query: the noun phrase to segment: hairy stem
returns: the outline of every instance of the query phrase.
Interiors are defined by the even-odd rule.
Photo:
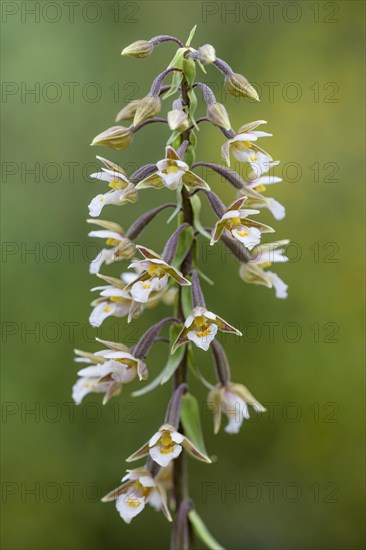
[[[188,497],[188,489],[187,468],[185,452],[184,449],[179,456],[174,462],[173,478],[174,488],[174,496],[176,507],[176,511],[180,510],[181,505]],[[187,384],[187,378],[188,348],[187,347],[181,362],[175,373],[173,385],[175,390],[182,384]],[[183,223],[193,226],[193,214],[189,194],[183,186],[182,194]],[[182,105],[189,110],[189,99],[188,95],[189,87],[188,83],[183,76],[181,88],[182,100]],[[184,275],[190,274],[192,267],[192,246],[191,249],[182,263],[181,270]],[[177,315],[184,323],[184,317],[182,303],[182,291],[180,287],[177,308]],[[181,142],[187,141],[189,143],[191,129],[187,129],[182,135]],[[180,423],[179,430],[183,434],[183,428]],[[174,540],[171,547],[175,548]]]

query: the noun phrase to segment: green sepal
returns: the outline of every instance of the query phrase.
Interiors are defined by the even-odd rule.
[[[176,252],[171,265],[176,268],[180,268],[183,261],[187,255],[191,247],[193,240],[193,228],[191,227],[184,228],[179,237],[177,248]]]
[[[197,536],[206,547],[211,550],[224,550],[224,547],[219,544],[213,537],[200,517],[195,510],[191,510],[188,514],[189,519],[193,527],[194,531]]]
[[[189,36],[186,42],[186,47],[189,48],[194,37],[197,26],[198,25],[195,25],[190,32]]]
[[[186,151],[185,156],[185,161],[190,167],[195,161],[195,148],[191,145],[189,145]]]
[[[203,236],[208,239],[211,240],[211,235],[205,230],[200,221],[201,201],[197,193],[196,194],[190,197],[191,204],[194,216],[194,226],[197,231]]]
[[[183,65],[183,70],[185,77],[187,81],[190,86],[194,83],[196,74],[196,68],[194,60],[191,58],[184,58]]]
[[[166,383],[172,376],[181,363],[185,352],[185,347],[180,345],[173,354],[170,354],[166,365],[163,370],[161,379],[160,384],[162,385]],[[181,325],[173,324],[170,328],[169,338],[170,342],[170,348],[172,347],[178,336],[181,330]]]
[[[167,145],[172,145],[173,149],[175,149],[175,150],[179,147],[180,143],[180,141],[174,142],[180,138],[180,132],[176,130],[174,131],[173,131],[167,142]]]
[[[192,394],[186,393],[182,398],[180,416],[184,431],[184,432],[187,437],[198,449],[202,453],[207,457],[207,452],[205,448],[200,421],[199,406],[197,400]]]

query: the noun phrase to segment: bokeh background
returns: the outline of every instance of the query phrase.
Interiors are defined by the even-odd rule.
[[[274,136],[264,145],[281,164],[275,172],[286,180],[272,192],[287,207],[286,219],[275,223],[278,238],[291,238],[290,262],[276,270],[289,284],[288,300],[276,300],[270,289],[246,285],[238,278],[238,266],[218,250],[213,256],[202,253],[203,270],[215,281],[215,286],[203,285],[209,307],[243,328],[243,339],[225,338],[234,380],[245,383],[270,412],[245,424],[238,436],[212,435],[212,419],[201,412],[207,447],[215,460],[211,467],[189,460],[190,493],[200,514],[218,540],[228,549],[363,549],[364,380],[362,367],[363,305],[362,221],[364,129],[363,85],[364,2],[314,2],[102,2],[75,1],[73,8],[63,2],[2,2],[2,99],[3,345],[2,423],[3,435],[3,549],[8,550],[106,550],[168,547],[170,527],[162,516],[149,509],[126,527],[112,505],[101,505],[98,499],[118,482],[125,469],[124,458],[152,434],[162,420],[170,389],[169,383],[143,398],[132,398],[129,389],[102,409],[99,397],[89,397],[79,409],[71,404],[70,389],[76,378],[72,348],[95,350],[94,335],[133,343],[142,331],[169,311],[163,305],[147,312],[131,329],[121,320],[109,319],[98,332],[88,326],[90,289],[97,281],[87,272],[97,246],[87,238],[87,205],[102,187],[87,176],[96,169],[95,153],[116,160],[130,172],[142,164],[162,159],[166,128],[151,126],[137,135],[130,150],[120,153],[88,146],[94,136],[112,124],[120,107],[146,94],[152,79],[168,65],[176,46],[164,44],[147,61],[120,57],[121,49],[137,39],[172,33],[184,41],[193,25],[198,24],[193,46],[214,43],[218,55],[258,86],[262,103],[226,99],[214,68],[201,78],[215,86],[218,100],[226,104],[235,127],[252,120],[267,119]],[[125,228],[145,209],[170,199],[169,192],[146,191],[135,205],[123,208],[107,207],[102,217],[120,222]],[[201,127],[198,158],[217,163],[223,135],[206,125]],[[159,251],[171,229],[163,213],[140,240]],[[148,360],[152,378],[165,365],[167,349],[160,344]],[[233,199],[233,190],[212,175],[209,182],[227,204]],[[206,377],[214,380],[208,354],[197,352],[197,361]],[[192,390],[202,403],[207,391],[192,379]],[[117,275],[121,265],[103,271]],[[265,211],[261,220],[274,222]]]

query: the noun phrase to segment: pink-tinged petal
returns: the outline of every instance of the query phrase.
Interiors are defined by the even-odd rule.
[[[149,188],[160,189],[164,188],[164,184],[162,179],[160,175],[158,173],[154,173],[141,181],[136,185],[136,189],[144,189]]]
[[[133,482],[129,481],[126,483],[122,484],[105,495],[101,500],[103,503],[110,502],[115,500],[122,494],[128,490],[132,483]]]
[[[137,245],[137,248],[142,255],[146,258],[152,260],[162,260],[162,259],[158,254],[153,251],[152,250],[140,245]]]
[[[189,452],[193,457],[197,458],[197,459],[207,463],[212,463],[211,459],[204,454],[186,437],[184,437],[183,446],[187,452]]]
[[[227,212],[231,210],[239,210],[245,202],[247,200],[247,196],[243,196],[236,200],[228,206],[226,212]]]
[[[221,148],[221,153],[222,157],[228,166],[230,167],[230,142],[228,141],[226,141]]]
[[[126,459],[126,462],[131,462],[139,459],[143,457],[148,455],[149,449],[149,445],[150,444],[146,443],[142,446],[135,452]]]
[[[188,331],[188,327],[184,327],[179,334],[176,340],[173,345],[171,350],[171,354],[173,354],[179,346],[186,344],[189,340],[187,336]]]
[[[213,230],[212,233],[210,244],[211,245],[215,244],[220,238],[222,234],[225,229],[227,223],[226,219],[220,219],[215,225]]]
[[[188,189],[193,188],[199,188],[203,189],[210,190],[210,188],[208,184],[201,178],[197,175],[190,171],[186,171],[182,178],[183,183]]]
[[[179,155],[177,153],[171,146],[167,146],[165,150],[165,155],[166,159],[176,160],[179,161],[180,159]]]
[[[168,266],[166,270],[166,271],[179,285],[184,286],[191,286],[191,282],[184,277],[182,273],[173,267],[169,266]]]
[[[159,493],[160,498],[161,500],[161,504],[162,510],[164,514],[168,521],[172,522],[172,518],[170,512],[168,508],[166,491],[164,489],[160,484],[161,483],[156,483],[156,489]]]
[[[238,134],[249,132],[250,132],[256,128],[260,125],[265,124],[267,124],[267,121],[263,120],[256,120],[258,121],[251,122],[241,126],[238,131]]]
[[[130,291],[130,290],[135,284],[139,282],[143,282],[149,279],[150,279],[150,275],[146,272],[143,273],[134,279],[124,287],[124,291]]]
[[[222,390],[215,388],[209,392],[207,401],[210,408],[213,414],[214,432],[216,434],[218,433],[221,425],[221,421],[222,411],[221,407],[222,401]]]
[[[123,387],[121,383],[117,382],[114,382],[110,383],[108,388],[103,398],[102,403],[104,405],[113,397],[120,395],[122,388]]]
[[[235,334],[239,336],[242,336],[242,334],[239,330],[232,326],[220,317],[216,315],[216,322],[218,326],[218,327],[222,332],[226,332]]]

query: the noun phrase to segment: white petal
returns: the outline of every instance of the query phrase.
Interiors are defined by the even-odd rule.
[[[174,442],[179,444],[180,443],[184,440],[184,436],[178,432],[176,431],[174,431],[170,433],[171,438]]]
[[[98,365],[100,364],[92,366],[86,367],[78,371],[78,376],[86,377],[99,378],[103,375],[102,374],[101,365]]]
[[[282,178],[274,176],[263,176],[256,180],[255,182],[255,186],[262,185],[269,185],[279,183],[283,181]]]
[[[182,180],[182,176],[186,173],[182,170],[178,170],[175,172],[168,172],[170,173],[162,172],[158,171],[157,174],[161,177],[163,182],[166,187],[172,190],[173,190],[177,189],[180,184]]]
[[[246,246],[249,250],[253,249],[256,245],[260,243],[261,235],[260,231],[256,228],[250,227],[246,227],[244,226],[247,232],[247,235],[241,235],[238,229],[232,229],[232,234],[235,238]]]
[[[130,523],[132,519],[136,516],[144,509],[145,505],[145,497],[141,496],[134,495],[132,491],[127,492],[129,493],[124,493],[116,499],[116,507],[122,519],[128,524]]]
[[[160,511],[162,508],[162,500],[159,492],[157,489],[153,489],[147,498],[146,501],[149,505],[153,507],[156,511]]]
[[[114,254],[114,250],[104,249],[102,249],[91,263],[89,269],[90,274],[95,274],[99,273],[100,269],[104,262],[105,263],[111,263],[112,260],[113,262]]]
[[[150,448],[149,453],[152,459],[161,466],[165,467],[181,453],[182,449],[182,445],[175,445],[170,453],[162,453],[161,450],[162,447],[159,445]]]
[[[210,332],[203,336],[199,336],[195,330],[188,332],[187,337],[190,340],[195,343],[196,346],[205,351],[209,349],[210,344],[215,337],[217,333],[218,329],[217,325],[213,324],[209,328]]]
[[[162,435],[162,433],[160,430],[154,434],[150,439],[149,442],[149,446],[152,447],[158,442]]]
[[[141,303],[146,303],[152,291],[159,291],[163,289],[167,285],[168,281],[168,276],[165,275],[161,278],[156,277],[149,279],[145,281],[139,281],[134,284],[131,288],[131,294],[134,301]]]
[[[277,274],[267,271],[267,275],[270,275],[272,284],[275,290],[275,296],[280,299],[284,299],[287,298],[288,294],[287,292],[288,286],[286,283],[283,282]]]
[[[269,198],[267,208],[269,209],[276,220],[280,220],[284,218],[286,213],[285,208],[283,205],[274,199],[273,198]]]

